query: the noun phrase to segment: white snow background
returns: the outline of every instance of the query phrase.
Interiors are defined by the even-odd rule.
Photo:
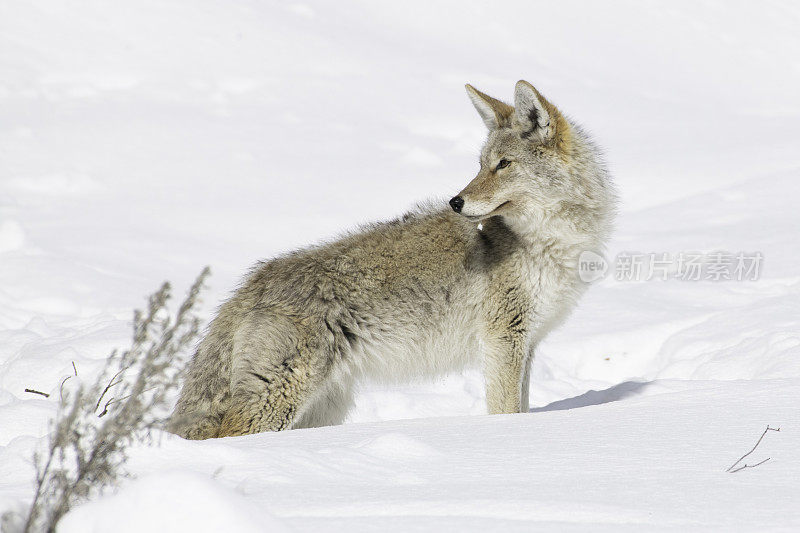
[[[609,257],[621,252],[758,251],[765,256],[759,281],[601,281],[591,288],[568,321],[541,346],[534,364],[531,414],[486,417],[481,373],[476,370],[423,383],[362,388],[353,414],[343,426],[197,442],[164,435],[160,447],[134,449],[128,467],[138,477],[107,496],[76,508],[62,522],[61,532],[185,531],[482,531],[797,530],[800,526],[800,231],[800,6],[789,2],[343,2],[163,0],[4,0],[0,5],[0,510],[25,505],[33,490],[32,450],[43,445],[61,381],[75,366],[88,381],[111,350],[129,343],[131,310],[168,278],[179,296],[206,263],[214,270],[201,312],[207,320],[253,262],[333,236],[364,221],[391,218],[425,198],[448,198],[473,178],[485,130],[462,89],[465,82],[510,101],[515,81],[524,77],[591,132],[604,148],[623,201]],[[730,475],[725,469],[752,446],[768,424],[774,427],[751,458],[765,464]],[[23,392],[28,387],[51,393],[50,399]]]

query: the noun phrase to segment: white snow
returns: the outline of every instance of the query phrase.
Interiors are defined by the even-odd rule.
[[[479,371],[403,386],[367,386],[360,392],[355,411],[344,426],[199,442],[164,435],[159,446],[135,448],[128,467],[137,477],[104,498],[75,508],[59,531],[76,532],[242,530],[397,531],[420,530],[791,530],[800,528],[800,252],[798,248],[800,173],[800,7],[791,3],[642,3],[306,2],[143,0],[136,2],[6,0],[0,7],[0,509],[23,507],[32,492],[32,451],[43,444],[63,379],[79,369],[64,387],[95,375],[109,351],[128,343],[130,312],[166,278],[182,290],[206,263],[214,273],[202,312],[207,319],[254,261],[335,235],[363,221],[390,218],[424,198],[448,198],[473,177],[484,128],[462,88],[468,82],[494,96],[510,99],[516,79],[525,78],[589,130],[604,148],[623,200],[610,253],[760,252],[764,259],[758,281],[617,281],[611,276],[595,284],[566,323],[541,346],[533,368],[531,414],[486,417]],[[724,470],[753,446],[767,424],[782,430],[768,434],[751,459],[765,464],[730,475]],[[50,394],[49,398],[23,392],[26,387]]]
[[[222,486],[210,477],[200,474],[166,470],[156,475],[152,475],[133,481],[119,494],[78,507],[65,517],[59,528],[59,532],[107,531],[110,524],[114,524],[113,529],[116,533],[151,531],[186,531],[216,533],[229,530],[233,525],[237,532],[279,532],[288,530],[251,500],[247,500],[234,490]],[[126,517],[136,517],[132,521]]]

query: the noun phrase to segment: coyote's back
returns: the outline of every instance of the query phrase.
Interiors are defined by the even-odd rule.
[[[486,377],[488,411],[496,413],[527,411],[529,373],[535,345],[566,316],[584,287],[577,277],[577,257],[584,249],[600,252],[610,228],[614,194],[596,150],[585,134],[526,82],[517,83],[514,108],[467,86],[469,95],[490,130],[477,177],[445,207],[440,204],[424,206],[396,220],[365,227],[331,243],[297,251],[257,265],[231,299],[223,304],[198,348],[171,421],[171,430],[185,437],[198,439],[342,423],[352,403],[355,384],[365,379],[396,381],[439,374],[482,361]]]

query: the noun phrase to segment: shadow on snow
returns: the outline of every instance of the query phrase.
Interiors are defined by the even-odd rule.
[[[552,402],[546,406],[533,408],[528,412],[540,412],[566,410],[607,403],[618,401],[630,396],[636,395],[651,382],[626,381],[613,386],[604,390],[591,390],[574,397]]]

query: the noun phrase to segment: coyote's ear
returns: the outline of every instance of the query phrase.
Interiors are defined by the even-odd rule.
[[[513,119],[513,127],[518,130],[523,138],[535,137],[543,141],[548,141],[554,139],[558,128],[566,123],[559,111],[551,104],[528,82],[521,80],[515,86],[515,111]]]
[[[514,108],[507,104],[491,97],[479,91],[467,83],[466,88],[469,97],[488,129],[492,130],[510,126]]]

